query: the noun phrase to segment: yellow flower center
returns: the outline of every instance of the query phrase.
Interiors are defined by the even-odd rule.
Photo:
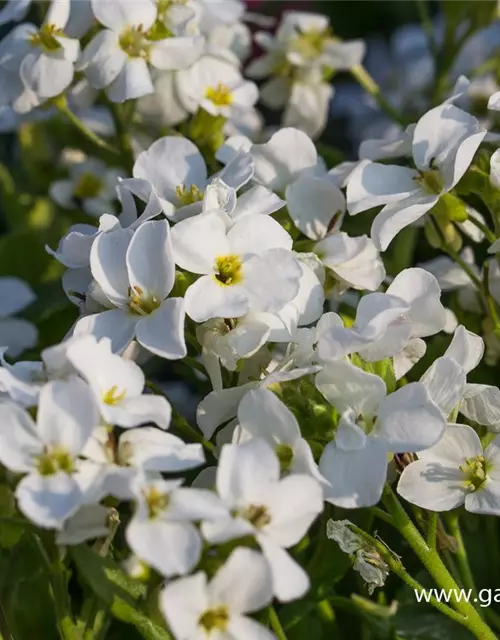
[[[119,44],[122,49],[129,57],[136,58],[147,58],[149,54],[149,46],[142,25],[135,27],[131,27],[122,32],[119,38]]]
[[[205,611],[199,618],[199,625],[203,628],[205,632],[210,633],[213,631],[225,631],[229,620],[229,615],[226,607],[220,606]]]
[[[292,448],[288,445],[284,444],[280,444],[275,447],[275,451],[277,455],[280,462],[280,467],[282,472],[287,472],[290,468],[293,461],[294,454]]]
[[[263,505],[250,505],[243,510],[240,514],[243,518],[249,521],[252,525],[258,529],[260,529],[267,525],[271,522],[271,518],[268,511],[267,507]]]
[[[63,35],[63,30],[59,27],[53,24],[44,24],[37,33],[31,35],[29,39],[32,46],[40,47],[47,53],[53,52],[61,48],[61,45],[58,41],[55,36]]]
[[[180,185],[176,187],[176,193],[180,206],[186,206],[203,200],[203,192],[195,185],[191,185],[189,188],[185,185]]]
[[[117,385],[114,385],[103,394],[102,401],[106,404],[111,405],[115,405],[119,403],[123,400],[126,395],[126,391],[124,390],[119,393]]]
[[[53,475],[60,471],[62,471],[69,474],[73,472],[74,468],[73,460],[70,454],[62,448],[58,446],[52,447],[45,447],[44,451],[37,459],[37,469],[40,475],[46,476]]]
[[[80,175],[73,189],[73,198],[80,199],[93,198],[97,196],[102,189],[103,183],[99,177],[89,172],[85,172]]]
[[[312,29],[299,33],[292,42],[292,47],[304,58],[308,60],[313,60],[319,56],[323,51],[326,44],[329,40],[333,40],[330,28],[323,30]]]
[[[431,169],[427,171],[421,172],[419,176],[415,178],[415,180],[423,190],[430,194],[435,195],[442,193],[443,187],[443,181],[441,176],[439,172],[435,169]]]
[[[128,305],[131,312],[137,315],[148,315],[157,309],[161,304],[161,302],[156,295],[145,296],[143,290],[137,285],[129,288],[129,301]]]
[[[217,106],[221,107],[225,106],[229,106],[233,103],[233,99],[230,88],[222,83],[218,83],[215,87],[209,87],[206,91],[205,97]]]
[[[466,459],[463,465],[458,468],[462,471],[465,477],[464,479],[465,487],[472,492],[482,488],[487,478],[488,466],[484,456],[480,455]]]
[[[223,285],[227,286],[241,282],[242,276],[241,272],[242,266],[242,262],[240,257],[236,255],[228,255],[224,256],[216,257],[216,272],[215,276],[216,281]]]
[[[170,501],[170,498],[168,494],[160,493],[155,487],[151,487],[146,494],[144,492],[144,498],[145,498],[148,510],[148,516],[150,519],[154,519],[167,509]]]

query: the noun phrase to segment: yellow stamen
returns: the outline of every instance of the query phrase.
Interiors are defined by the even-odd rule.
[[[219,82],[215,87],[209,87],[206,91],[205,97],[212,102],[217,106],[221,107],[225,106],[229,106],[233,103],[233,99],[230,88],[222,83]]]
[[[65,450],[57,446],[55,447],[45,447],[44,451],[37,459],[37,469],[40,475],[46,476],[53,475],[60,471],[64,472],[69,474],[73,472],[74,468],[73,460],[70,454]]]
[[[227,255],[225,256],[220,256],[216,258],[216,273],[215,278],[218,283],[227,286],[241,282],[242,276],[241,272],[242,266],[241,258],[237,255]]]
[[[148,315],[157,309],[161,304],[161,302],[156,295],[153,294],[148,297],[144,295],[142,288],[137,285],[129,288],[129,308],[131,312],[137,315]]]
[[[225,631],[229,620],[229,614],[225,606],[220,606],[215,608],[207,610],[199,617],[199,624],[209,635],[213,630],[221,631]]]
[[[180,185],[176,187],[176,194],[178,198],[180,206],[185,206],[201,201],[203,198],[203,192],[195,185],[191,185],[189,188],[185,185]]]
[[[115,405],[119,403],[123,400],[126,395],[126,391],[124,390],[120,393],[118,393],[118,386],[114,385],[104,393],[102,399],[103,402],[108,405]]]
[[[122,32],[119,38],[119,44],[122,49],[129,57],[136,58],[142,58],[147,59],[149,54],[149,46],[146,39],[146,34],[144,33],[142,25],[135,27],[131,27]]]
[[[31,45],[41,47],[46,52],[53,52],[61,48],[61,45],[55,36],[59,36],[63,35],[63,30],[59,27],[53,24],[44,24],[37,33],[30,36],[29,40]]]

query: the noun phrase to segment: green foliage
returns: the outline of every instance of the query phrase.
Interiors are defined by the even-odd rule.
[[[100,601],[108,607],[112,615],[123,622],[133,625],[146,640],[173,640],[171,636],[166,629],[151,621],[144,611],[147,590],[145,585],[127,576],[110,557],[103,558],[85,545],[79,545],[71,548],[71,556],[77,567],[78,574]]]
[[[1,608],[0,615],[3,615],[4,623],[15,640],[28,640],[32,638],[43,638],[43,640],[55,640],[59,637],[56,628],[53,600],[50,589],[50,570],[40,557],[40,551],[33,534],[26,530],[15,546],[7,550],[2,549],[0,553],[0,600]]]

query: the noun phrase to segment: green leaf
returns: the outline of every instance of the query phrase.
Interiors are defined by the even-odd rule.
[[[172,640],[172,636],[165,629],[151,621],[141,610],[145,603],[146,589],[145,585],[131,578],[121,570],[117,564],[109,557],[101,557],[85,545],[79,545],[71,548],[71,555],[77,567],[79,574],[98,598],[108,606],[113,616],[124,622],[134,625],[145,640]]]
[[[415,604],[402,605],[397,613],[394,619],[395,628],[399,636],[405,640],[473,640],[474,636],[464,627],[428,606],[419,603]]]
[[[0,273],[19,277],[34,286],[40,283],[59,278],[64,268],[53,269],[54,259],[46,253],[44,238],[31,232],[14,232],[0,236]]]
[[[17,640],[22,640],[30,638],[43,638],[43,640],[58,640],[59,636],[57,630],[53,600],[49,590],[50,578],[47,567],[41,559],[39,550],[34,541],[33,535],[25,532],[17,544],[7,551],[2,551],[0,567],[0,600],[6,621],[12,635]]]
[[[19,541],[23,534],[24,530],[22,525],[10,523],[8,519],[15,516],[17,512],[14,496],[10,488],[3,483],[0,487],[0,547],[7,549],[14,547]]]

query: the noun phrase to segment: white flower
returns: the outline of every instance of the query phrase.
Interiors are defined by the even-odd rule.
[[[69,17],[70,5],[69,0],[53,0],[48,10],[43,23],[39,30],[34,24],[25,23],[16,27],[5,37],[0,46],[0,75],[3,76],[2,86],[5,90],[1,99],[2,104],[12,104],[16,112],[25,113],[47,100],[63,93],[73,80],[74,72],[74,64],[80,53],[79,41],[65,36],[64,29]]]
[[[224,318],[214,318],[197,327],[196,334],[198,340],[202,346],[202,360],[211,381],[214,389],[222,389],[222,379],[219,362],[230,371],[235,371],[240,359],[252,357],[266,342],[271,334],[271,329],[268,324],[251,313],[238,319],[232,320],[228,323]]]
[[[500,91],[499,91],[490,96],[489,100],[488,101],[488,109],[496,111],[500,111]]]
[[[118,217],[106,213],[99,216],[99,228],[88,224],[78,224],[72,225],[61,239],[55,251],[49,247],[45,247],[47,252],[55,257],[62,264],[70,269],[77,269],[90,267],[90,253],[93,243],[100,233],[120,228],[129,228],[133,230],[149,219],[161,213],[162,206],[158,197],[149,182],[136,178],[119,180],[116,190],[118,198],[122,206],[122,211]],[[145,206],[141,214],[139,215],[134,198],[144,202]]]
[[[110,533],[109,522],[111,518],[117,518],[117,513],[114,509],[110,509],[99,504],[84,505],[72,516],[65,522],[62,530],[58,531],[56,537],[56,544],[66,546],[80,544],[88,540],[107,537]]]
[[[244,216],[257,214],[264,215],[270,215],[285,206],[286,202],[264,186],[257,185],[249,188],[241,195],[237,195],[236,189],[227,185],[221,177],[217,176],[211,180],[204,192],[203,205],[203,211],[220,210],[228,215],[223,218],[229,228],[236,222]],[[232,168],[229,164],[227,169]],[[226,176],[227,180],[227,171],[225,171]]]
[[[41,361],[23,361],[10,364],[4,358],[4,352],[0,351],[0,361],[2,365],[0,372],[0,384],[15,402],[25,407],[31,407],[37,405],[40,392],[46,383],[53,380],[63,379],[72,374],[76,373],[67,356],[68,347],[73,343],[71,338],[41,351]]]
[[[433,108],[421,118],[414,129],[412,147],[416,170],[400,166],[384,165],[365,161],[351,174],[347,188],[348,211],[353,215],[380,205],[385,205],[373,222],[371,236],[377,248],[384,251],[400,230],[418,220],[436,204],[441,196],[447,193],[458,183],[469,167],[474,155],[486,134],[475,118],[452,105],[446,104]]]
[[[95,395],[102,419],[109,425],[115,425],[125,428],[137,427],[141,424],[152,423],[163,429],[168,429],[171,416],[171,406],[165,397],[157,395],[143,393],[146,378],[141,368],[133,361],[111,352],[111,340],[104,338],[98,342],[93,336],[82,336],[74,340],[68,350],[67,356],[77,371],[85,378]]]
[[[254,215],[243,216],[228,232],[222,218],[215,212],[178,222],[172,230],[172,246],[176,264],[187,271],[202,275],[185,293],[186,312],[194,321],[201,322],[215,317],[230,318],[242,317],[250,310],[276,312],[293,299],[298,292],[301,269],[296,259],[291,252],[292,237],[270,216]]]
[[[357,308],[355,324],[350,328],[345,328],[339,316],[336,326],[333,322],[330,329],[322,334],[318,347],[319,357],[326,361],[342,357],[350,353],[358,352],[365,360],[375,361],[396,355],[402,351],[411,340],[433,335],[443,329],[446,323],[445,310],[440,301],[440,289],[434,276],[422,269],[412,268],[403,271],[396,277],[385,294],[377,292],[362,297]]]
[[[363,141],[360,145],[358,155],[361,160],[379,160],[391,158],[412,157],[412,144],[415,125],[411,123],[403,132],[399,127],[390,130],[388,135],[381,139],[368,139]]]
[[[470,420],[478,424],[483,425],[496,432],[500,431],[500,390],[495,386],[483,384],[472,384],[466,382],[466,375],[480,363],[484,353],[484,343],[481,337],[467,330],[461,325],[456,329],[452,340],[443,357],[436,359],[421,379],[435,403],[440,407],[445,417],[452,415],[452,411],[458,411]]]
[[[271,75],[275,76],[262,86],[261,99],[267,107],[278,109],[285,107],[284,126],[293,126],[302,130],[312,137],[319,135],[327,122],[328,108],[333,92],[331,85],[325,81],[336,71],[347,70],[360,63],[363,57],[365,48],[363,41],[342,42],[333,37],[327,17],[314,13],[286,11],[274,37],[264,32],[256,33],[256,40],[265,53],[250,63],[247,72],[250,77],[261,79]]]
[[[104,162],[96,159],[89,159],[81,162],[73,163],[69,166],[70,179],[56,181],[49,186],[49,194],[56,203],[65,208],[71,209],[82,208],[85,213],[94,217],[98,217],[105,213],[113,213],[113,203],[116,198],[116,189],[118,178],[122,176],[122,172],[116,169],[109,169]]]
[[[253,619],[244,615],[262,609],[272,601],[272,583],[268,562],[258,553],[246,548],[236,548],[208,584],[206,574],[199,572],[186,578],[179,579],[168,584],[160,595],[160,607],[172,632],[177,640],[200,640],[218,637],[225,637],[237,640],[272,640],[274,635]]]
[[[317,240],[324,238],[327,234],[338,230],[345,212],[345,199],[338,185],[336,176],[327,173],[324,162],[318,155],[314,144],[308,135],[295,128],[289,127],[276,132],[267,143],[254,145],[240,136],[233,136],[218,152],[217,157],[223,162],[227,162],[242,151],[249,151],[253,159],[255,167],[253,181],[262,186],[284,196],[290,216],[296,227],[310,239]]]
[[[398,484],[398,493],[408,501],[425,509],[436,511],[446,511],[465,505],[466,510],[475,513],[494,515],[500,515],[500,441],[498,437],[484,450],[478,435],[470,426],[451,423],[447,428],[443,437],[436,445],[419,453],[419,460],[413,462],[404,469]]]
[[[87,34],[94,24],[94,16],[92,11],[91,0],[70,0],[70,13],[65,30],[70,37],[77,38],[81,38]]]
[[[98,339],[105,337],[111,338],[113,351],[122,351],[135,338],[146,350],[168,359],[183,358],[186,352],[184,336],[184,301],[180,298],[167,298],[173,286],[175,277],[169,226],[167,221],[146,221],[134,232],[131,228],[114,230],[99,235],[92,245],[90,262],[93,276],[113,309],[79,319],[75,327],[75,334],[91,333]]]
[[[86,460],[81,465],[94,480],[87,494],[87,501],[96,502],[106,496],[112,496],[120,500],[130,500],[134,497],[133,483],[138,476],[162,473],[178,473],[201,465],[205,461],[202,446],[196,443],[186,445],[180,438],[153,427],[140,426],[142,427],[129,429],[117,437],[109,427],[100,427],[94,430],[82,453]]]
[[[296,227],[305,235],[312,240],[320,240],[329,234],[335,232],[340,227],[346,208],[344,196],[338,187],[328,178],[309,175],[301,176],[286,187],[285,195],[289,214]],[[288,152],[293,153],[291,147]]]
[[[325,500],[345,508],[357,508],[375,505],[380,499],[387,474],[388,454],[418,451],[428,448],[440,440],[444,432],[446,423],[439,409],[432,401],[424,386],[419,383],[410,383],[388,396],[385,384],[378,376],[366,372],[346,361],[338,361],[324,368],[316,377],[316,386],[326,399],[338,410],[340,417],[334,440],[326,446],[320,459],[319,470],[329,483],[324,488]]]
[[[0,24],[2,25],[11,22],[22,20],[26,15],[32,0],[7,0],[7,1],[0,11]]]
[[[314,251],[324,265],[331,270],[338,281],[340,289],[351,287],[362,290],[375,291],[382,283],[386,275],[384,265],[376,248],[368,236],[351,237],[343,232],[328,235],[314,246]]]
[[[202,522],[202,532],[207,541],[219,543],[248,535],[254,535],[271,567],[274,593],[281,601],[288,601],[302,596],[309,588],[308,576],[298,564],[286,553],[286,549],[298,543],[323,508],[322,490],[318,482],[310,476],[294,474],[280,480],[280,462],[272,448],[264,440],[254,439],[242,445],[225,445],[222,450],[217,471],[217,492],[229,511],[226,517]]]
[[[110,100],[116,103],[138,98],[154,91],[149,65],[157,69],[174,70],[190,65],[202,54],[205,40],[199,36],[185,36],[175,34],[158,19],[158,6],[153,0],[137,1],[116,0],[103,2],[99,0],[92,0],[92,7],[95,17],[105,28],[96,35],[85,49],[77,66],[78,70],[84,71],[91,86],[97,89],[105,89]]]
[[[196,113],[200,107],[213,116],[223,116],[227,118],[237,117],[239,113],[252,109],[259,96],[259,92],[256,84],[244,80],[237,66],[223,58],[212,55],[205,55],[188,68],[180,72],[177,77],[176,84],[179,99],[184,108],[191,113]]]
[[[307,82],[307,72],[301,81],[298,81],[293,84],[283,118],[283,125],[286,127],[294,127],[304,132],[314,140],[322,133],[326,126],[328,121],[330,103],[334,94],[334,90],[332,84],[321,82]]]
[[[16,496],[20,510],[31,520],[41,527],[60,529],[66,519],[77,511],[83,499],[82,489],[79,483],[78,457],[98,422],[98,410],[90,390],[83,381],[74,377],[64,381],[54,381],[47,384],[41,392],[36,425],[29,414],[13,403],[5,402],[0,404],[0,460],[11,471],[26,474],[16,488]]]
[[[284,128],[273,135],[268,142],[251,146],[250,152],[254,160],[255,166],[254,181],[280,194],[285,192],[286,187],[301,177],[308,176],[320,176],[325,174],[324,162],[318,155],[315,145],[307,135],[296,129],[290,128]],[[336,211],[331,211],[332,215]]]
[[[279,384],[290,381],[318,372],[321,368],[312,364],[301,368],[294,368],[282,371],[277,370],[269,374],[259,381],[251,381],[236,387],[222,388],[216,389],[207,395],[198,405],[196,417],[198,425],[207,439],[211,438],[217,428],[224,423],[236,417],[239,403],[248,391],[259,386],[266,387],[275,383]]]
[[[198,148],[189,140],[180,136],[167,136],[157,140],[145,151],[139,155],[134,165],[133,172],[134,177],[149,181],[158,195],[165,214],[168,218],[175,221],[190,217],[202,211],[204,191],[208,183],[206,163]],[[246,184],[253,174],[253,167],[251,159],[239,155],[220,175],[226,185],[235,190]]]
[[[496,189],[500,189],[500,149],[497,149],[492,155],[490,159],[490,182],[492,186]]]
[[[202,540],[193,522],[220,517],[227,512],[215,494],[208,490],[181,487],[182,480],[167,481],[160,479],[147,480],[139,477],[132,483],[136,502],[136,511],[126,530],[126,539],[131,550],[142,560],[166,577],[189,573],[200,560],[202,548]]]
[[[35,294],[27,283],[15,277],[5,276],[0,278],[0,348],[5,347],[10,356],[15,357],[28,348],[34,347],[38,338],[38,333],[36,328],[32,323],[20,318],[10,317],[24,309],[34,302]]]
[[[240,430],[254,438],[260,438],[266,441],[275,451],[280,461],[282,472],[286,472],[311,475],[317,479],[322,480],[316,465],[309,445],[305,439],[301,437],[300,427],[294,415],[282,401],[271,391],[265,388],[259,388],[248,391],[240,403],[237,416]]]

